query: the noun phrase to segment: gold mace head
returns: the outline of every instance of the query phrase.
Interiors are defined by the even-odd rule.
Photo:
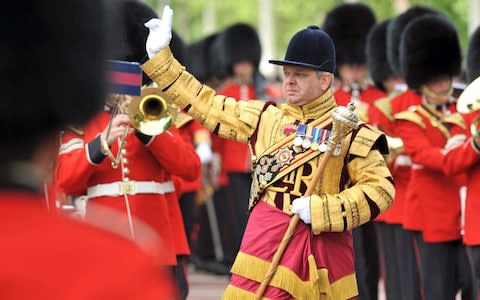
[[[358,127],[359,119],[358,115],[355,112],[355,104],[352,102],[350,102],[347,107],[341,106],[336,107],[332,114],[333,123],[332,128],[332,132],[329,139],[329,146],[333,149],[337,145],[344,139],[347,134]]]

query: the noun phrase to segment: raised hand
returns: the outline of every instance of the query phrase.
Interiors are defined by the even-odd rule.
[[[149,58],[151,58],[163,49],[168,46],[172,37],[172,33],[171,31],[172,25],[172,21],[173,11],[168,5],[164,7],[162,18],[161,20],[156,18],[154,18],[146,22],[145,25],[149,30],[149,34],[146,43],[146,50]]]

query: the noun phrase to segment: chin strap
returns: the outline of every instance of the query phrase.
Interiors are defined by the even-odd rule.
[[[430,101],[429,102],[429,103],[437,108],[442,108],[449,103],[449,99],[450,100],[453,93],[453,87],[450,87],[447,93],[448,94],[439,94],[434,92],[425,85],[422,85],[420,90],[423,95],[424,95],[426,99],[430,100],[431,99],[446,100],[444,104],[435,104]],[[440,107],[437,106],[441,105],[440,106]]]

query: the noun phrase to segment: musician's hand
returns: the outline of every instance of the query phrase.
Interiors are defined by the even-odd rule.
[[[123,114],[117,114],[113,119],[111,123],[110,131],[107,137],[108,126],[105,128],[101,134],[101,141],[103,144],[104,140],[110,147],[118,138],[120,138],[124,135],[125,131],[125,129],[129,127],[130,122],[128,116]],[[132,131],[131,130],[130,128],[128,132]]]
[[[311,222],[310,201],[310,196],[302,196],[302,197],[295,199],[292,203],[291,212],[299,215],[300,219],[302,219],[305,224],[310,224]]]
[[[464,144],[467,138],[465,134],[457,134],[459,135],[455,135],[448,139],[443,149],[448,152],[449,151],[452,149]]]
[[[172,19],[173,11],[168,5],[164,7],[162,19],[154,18],[145,23],[145,25],[149,30],[149,34],[146,43],[146,50],[149,58],[151,58],[163,49],[168,46],[172,37],[171,26],[172,28]]]
[[[212,158],[213,154],[211,148],[211,146],[207,143],[201,143],[197,145],[195,150],[196,152],[199,157],[202,164],[206,164],[212,161]]]

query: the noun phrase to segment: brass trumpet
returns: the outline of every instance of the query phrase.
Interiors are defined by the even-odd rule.
[[[176,105],[172,103],[168,103],[164,98],[160,96],[161,92],[160,88],[148,87],[142,89],[141,95],[137,97],[132,97],[132,100],[128,107],[126,112],[135,128],[142,133],[148,135],[157,135],[163,133],[171,127],[178,112],[178,109]]]
[[[178,108],[175,104],[169,103],[162,97],[160,95],[162,91],[158,88],[150,87],[142,88],[141,96],[132,97],[132,100],[124,112],[121,109],[121,105],[125,98],[121,96],[117,98],[117,102],[115,107],[112,111],[112,115],[107,132],[107,139],[110,131],[111,123],[116,114],[121,113],[127,114],[134,127],[140,132],[146,135],[157,135],[163,133],[171,127],[178,112]],[[112,167],[117,168],[121,160],[122,152],[125,145],[129,129],[126,128],[120,141],[117,156],[114,156],[107,145],[103,145],[103,147],[111,161]]]
[[[457,101],[457,111],[461,113],[469,113],[480,110],[480,76],[466,87],[459,97]],[[480,133],[478,129],[480,121],[480,117],[476,117],[472,122],[470,129],[472,135],[476,140],[480,140]]]

